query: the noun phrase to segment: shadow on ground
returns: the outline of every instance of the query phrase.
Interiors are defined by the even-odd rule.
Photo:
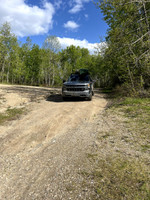
[[[41,97],[46,99],[48,95],[52,93],[52,95],[55,91],[59,91],[59,89],[53,88],[46,88],[48,89],[39,87],[21,86],[13,86],[9,87],[5,86],[7,87],[1,87],[1,90],[3,90],[8,93],[15,93],[23,96],[24,97],[29,98],[31,102],[32,101],[35,101],[41,98]]]
[[[78,98],[76,97],[72,98],[68,98],[64,101],[61,94],[53,94],[48,96],[47,95],[46,101],[57,102],[59,103],[64,102],[80,102],[78,101],[82,102],[80,101],[86,101],[86,99],[84,98]]]
[[[52,91],[48,97],[47,95],[46,101],[59,102],[59,103],[64,102],[79,102],[88,101],[88,99],[86,98],[75,97],[69,98],[69,97],[64,101],[60,93],[61,92],[56,91]],[[99,89],[95,89],[94,92],[94,94],[95,92],[94,97],[99,98],[103,98],[107,95],[103,94],[102,93]]]
[[[5,86],[7,87],[2,87],[0,88],[8,93],[17,93],[22,96],[30,99],[30,101],[36,101],[41,99],[41,98],[46,100],[47,101],[55,102],[59,103],[64,102],[79,102],[87,101],[87,99],[85,98],[78,98],[76,97],[72,98],[68,98],[68,99],[64,101],[61,95],[61,91],[60,88],[46,88],[30,86],[13,86],[9,87]],[[104,98],[107,96],[103,94],[102,94],[100,90],[99,89],[95,89],[94,92],[95,93],[94,97],[99,98]]]
[[[52,94],[46,97],[46,101],[57,102],[63,102],[63,100],[61,94]]]

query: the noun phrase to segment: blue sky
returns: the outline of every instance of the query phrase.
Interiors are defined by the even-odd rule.
[[[100,43],[100,38],[104,38],[108,27],[103,20],[103,16],[99,8],[98,10],[92,1],[93,0],[4,0],[6,1],[0,0],[0,24],[2,24],[6,21],[10,22],[13,32],[17,35],[19,40],[23,42],[25,41],[27,36],[31,37],[33,43],[35,43],[41,46],[48,35],[53,35],[57,36],[63,48],[72,44],[76,46],[80,45],[79,46],[87,48],[92,51],[97,43]]]

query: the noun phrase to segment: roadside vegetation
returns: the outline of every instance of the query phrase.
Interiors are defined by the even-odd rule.
[[[103,55],[104,60],[103,65],[105,81],[103,92],[107,93],[108,97],[111,98],[111,104],[107,110],[102,115],[103,123],[99,125],[101,128],[97,135],[97,141],[98,145],[97,152],[87,156],[94,165],[92,171],[87,175],[94,179],[94,185],[95,195],[92,199],[113,199],[118,200],[122,199],[135,200],[146,200],[150,199],[150,122],[150,90],[150,32],[150,1],[145,1],[107,0],[109,1],[99,0],[96,5],[103,11],[104,19],[109,26],[108,35],[106,39],[108,45]],[[114,94],[110,93],[115,90]]]
[[[149,174],[146,169],[144,169],[142,164],[133,160],[130,161],[124,158],[120,157],[115,158],[110,156],[105,159],[100,159],[97,164],[95,169],[92,173],[91,176],[93,176],[95,183],[95,191],[96,195],[92,198],[95,199],[100,199],[104,200],[106,199],[119,200],[123,199],[134,200],[140,199],[147,200],[150,198],[149,187],[150,182],[149,175]]]
[[[102,0],[95,0],[96,7],[101,10],[104,16],[104,19],[109,26],[107,33],[107,37],[95,48],[95,54],[91,55],[87,49],[71,45],[65,49],[62,49],[57,36],[48,35],[41,48],[37,44],[33,44],[30,38],[26,38],[26,43],[22,44],[18,41],[16,36],[12,33],[10,24],[4,23],[0,28],[0,82],[4,83],[21,84],[31,85],[58,86],[62,85],[63,80],[67,79],[70,73],[82,68],[85,68],[89,70],[93,78],[97,81],[95,85],[99,87],[105,87],[114,88],[117,86],[128,95],[141,96],[147,96],[147,91],[150,87],[150,2],[141,0],[137,1],[119,0],[110,0],[106,1]]]
[[[25,110],[22,108],[8,108],[5,113],[0,113],[0,125],[5,122],[11,120],[17,119],[20,115],[24,113]]]
[[[101,116],[100,116],[104,121],[98,125],[100,130],[97,134],[97,147],[96,151],[91,153],[87,155],[87,159],[92,163],[92,170],[83,172],[84,177],[93,179],[94,184],[93,188],[96,194],[91,198],[96,199],[100,199],[104,200],[109,199],[119,200],[123,199],[134,200],[146,200],[150,199],[150,154],[150,99],[142,98],[125,98],[118,100],[118,97],[110,100],[113,102]]]

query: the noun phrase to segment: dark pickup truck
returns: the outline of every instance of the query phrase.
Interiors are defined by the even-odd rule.
[[[88,100],[92,100],[92,96],[94,95],[93,86],[93,82],[88,71],[89,70],[84,69],[80,69],[80,70],[76,72],[71,74],[68,80],[63,83],[62,92],[62,96],[64,101],[65,100],[69,97],[76,97],[87,98]]]

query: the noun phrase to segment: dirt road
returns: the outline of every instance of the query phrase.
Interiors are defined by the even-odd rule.
[[[0,200],[14,200],[47,199],[51,200],[56,199],[90,199],[88,192],[82,194],[82,189],[81,182],[83,182],[79,172],[84,164],[84,156],[90,145],[92,145],[95,131],[93,125],[94,118],[99,112],[105,108],[107,102],[101,94],[96,93],[92,101],[75,100],[63,102],[60,93],[60,89],[52,89],[35,87],[19,86],[14,86],[0,85],[0,112],[5,112],[7,108],[20,108],[25,107],[27,111],[16,120],[10,121],[0,126]],[[74,187],[74,190],[69,188]]]

